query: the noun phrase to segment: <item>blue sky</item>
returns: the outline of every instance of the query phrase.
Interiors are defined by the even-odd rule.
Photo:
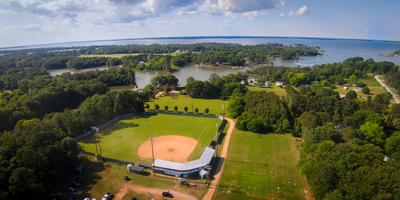
[[[393,40],[400,40],[400,11],[400,1],[396,0],[0,0],[0,47],[22,45],[73,41],[149,37],[186,36],[226,36],[230,35],[245,36],[293,36],[372,39]]]

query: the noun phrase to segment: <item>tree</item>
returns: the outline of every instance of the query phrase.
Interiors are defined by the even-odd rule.
[[[384,141],[384,138],[385,134],[383,130],[383,129],[384,128],[377,123],[372,121],[368,121],[361,125],[360,127],[360,131],[365,138],[369,141],[373,143],[378,145],[382,145]]]
[[[370,89],[366,86],[362,87],[362,92],[365,94],[369,94],[370,93]]]
[[[245,106],[245,102],[244,102],[243,98],[235,98],[231,100],[228,107],[228,112],[230,115],[231,116],[235,118],[241,115],[244,110]]]
[[[386,139],[385,148],[386,153],[392,158],[396,160],[400,160],[400,132],[396,132],[391,135],[391,136]]]

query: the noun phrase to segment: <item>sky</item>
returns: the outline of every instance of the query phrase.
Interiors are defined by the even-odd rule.
[[[400,40],[400,27],[399,23],[400,15],[400,0],[394,0],[0,0],[0,47],[75,41],[159,37],[188,36],[289,36],[368,39],[393,40]]]

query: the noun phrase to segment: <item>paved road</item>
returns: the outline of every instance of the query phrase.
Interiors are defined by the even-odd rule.
[[[380,79],[378,75],[376,75],[375,78],[389,93],[391,93],[396,103],[396,104],[400,104],[400,99],[398,95],[391,90],[389,86],[387,86],[385,82],[381,79]]]
[[[225,118],[229,123],[229,127],[227,133],[221,153],[220,157],[222,157],[224,161],[218,173],[214,175],[214,180],[212,180],[209,186],[209,190],[207,192],[203,197],[203,200],[212,200],[213,197],[218,184],[221,178],[224,167],[224,166],[228,152],[228,148],[230,143],[231,137],[235,128],[235,122],[233,119]]]

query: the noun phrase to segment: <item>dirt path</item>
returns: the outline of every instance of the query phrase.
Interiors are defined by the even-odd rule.
[[[389,86],[387,86],[387,85],[382,79],[381,80],[377,74],[375,77],[375,78],[377,81],[378,82],[390,93],[391,93],[396,103],[396,104],[400,104],[400,99],[398,95],[391,90]]]
[[[130,191],[147,195],[148,195],[150,199],[151,197],[155,199],[163,199],[162,194],[163,191],[167,191],[166,189],[154,188],[150,188],[138,185],[132,184],[128,184],[128,183],[123,185],[123,186],[113,199],[116,200],[122,200],[126,194]],[[174,195],[173,199],[182,200],[197,200],[197,198],[196,197],[182,192],[172,190],[168,190]]]
[[[225,162],[224,161],[219,172],[218,173],[214,175],[214,179],[210,184],[209,189],[205,195],[203,196],[203,200],[212,200],[214,194],[223,172]],[[230,143],[231,137],[235,127],[235,121],[231,119],[227,118],[224,118],[230,123],[225,140],[221,153],[220,157],[221,157],[225,160],[227,160],[226,159],[228,152],[228,148]]]

